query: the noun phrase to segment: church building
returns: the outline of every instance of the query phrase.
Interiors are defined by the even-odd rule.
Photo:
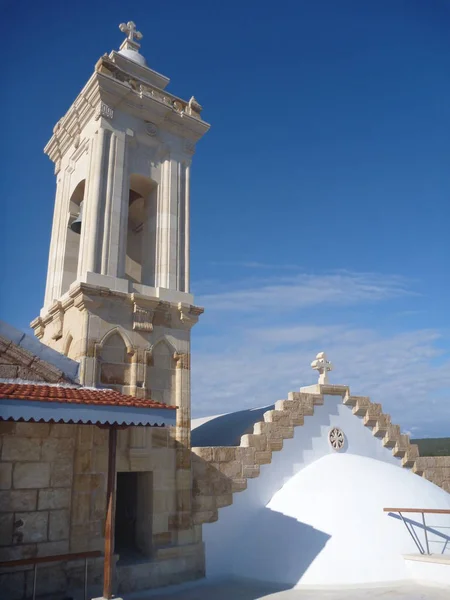
[[[333,366],[322,351],[311,364],[320,381],[292,392],[268,407],[191,420],[191,330],[203,312],[190,291],[190,176],[195,146],[209,129],[195,96],[186,101],[167,91],[169,79],[150,68],[140,50],[141,35],[132,21],[119,25],[125,37],[119,49],[99,58],[85,86],[57,124],[44,150],[55,165],[56,190],[45,293],[42,310],[31,323],[35,339],[0,321],[0,597],[5,600],[59,596],[111,597],[207,577],[248,577],[285,587],[367,585],[408,580],[450,585],[450,457],[421,457],[417,447],[370,397],[352,395],[348,386],[331,384],[327,376]],[[429,512],[435,516],[432,529],[424,521]]]

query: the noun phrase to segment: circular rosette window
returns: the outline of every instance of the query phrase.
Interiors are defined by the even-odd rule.
[[[330,430],[328,437],[331,446],[335,451],[339,451],[343,449],[345,441],[345,436],[341,429],[335,427]]]

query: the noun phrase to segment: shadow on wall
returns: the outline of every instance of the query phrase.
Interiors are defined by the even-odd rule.
[[[315,559],[321,552],[332,536],[311,526],[283,514],[264,507],[259,510],[253,519],[252,536],[247,535],[240,539],[234,548],[234,555],[232,561],[232,574],[280,585],[280,590],[295,586],[301,579]],[[208,573],[208,562],[206,568]]]
[[[191,437],[191,447],[221,446],[239,446],[240,442],[241,436],[247,433],[252,433],[254,424],[259,421],[263,421],[265,412],[274,409],[274,405],[269,405],[264,407],[239,411],[216,417],[192,430]]]

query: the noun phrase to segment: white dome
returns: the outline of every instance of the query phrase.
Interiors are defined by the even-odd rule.
[[[262,580],[301,585],[345,585],[400,580],[408,578],[402,554],[419,552],[401,520],[382,511],[386,507],[436,508],[450,509],[450,494],[424,479],[402,468],[377,460],[357,455],[332,453],[319,459],[300,471],[275,493],[266,507],[255,511],[254,517],[243,530],[236,545],[233,569],[235,574]],[[442,552],[445,539],[430,533],[429,538],[431,552]],[[450,525],[449,515],[428,515],[427,525]],[[421,521],[420,513],[406,516],[417,523]],[[423,531],[419,526],[418,535],[423,540]],[[449,531],[436,527],[443,533]]]
[[[129,59],[130,60],[139,64],[142,66],[146,66],[146,59],[139,52],[125,48],[117,52],[121,55]]]

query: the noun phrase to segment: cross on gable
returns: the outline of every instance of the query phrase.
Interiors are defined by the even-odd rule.
[[[311,367],[319,372],[319,379],[318,384],[324,384],[328,383],[328,372],[333,370],[333,366],[331,362],[327,360],[325,352],[321,352],[316,355],[316,359],[311,363]]]
[[[119,29],[128,36],[121,46],[125,45],[129,48],[136,49],[136,50],[141,46],[138,44],[138,40],[141,40],[143,36],[141,32],[137,31],[135,23],[131,21],[119,24]]]

